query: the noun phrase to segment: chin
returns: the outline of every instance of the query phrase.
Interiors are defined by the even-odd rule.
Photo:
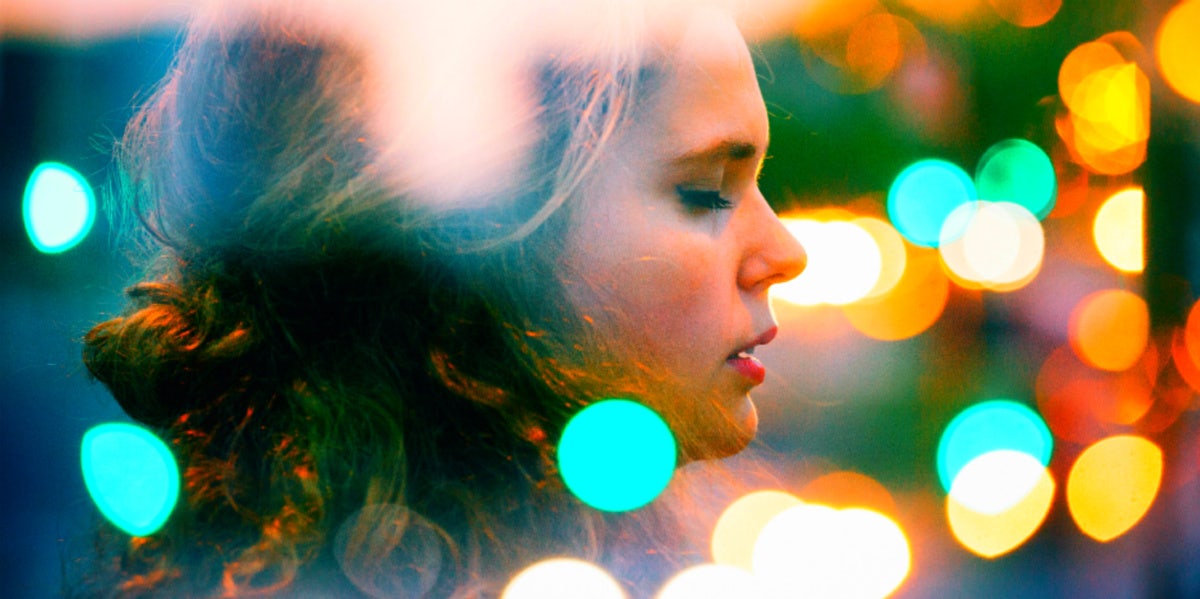
[[[758,415],[753,402],[748,395],[732,410],[718,410],[711,424],[702,428],[704,432],[693,438],[684,440],[681,444],[681,461],[685,463],[691,461],[718,459],[734,455],[746,448],[756,435],[758,426]]]

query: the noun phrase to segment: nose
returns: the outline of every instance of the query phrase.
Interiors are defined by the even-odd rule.
[[[752,204],[754,208],[750,222],[743,232],[746,240],[746,250],[739,271],[739,287],[757,293],[765,293],[770,286],[793,279],[803,271],[807,262],[806,253],[797,239],[784,225],[759,192]]]

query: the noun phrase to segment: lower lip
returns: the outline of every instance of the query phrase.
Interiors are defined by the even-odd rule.
[[[727,359],[726,363],[736,370],[740,374],[744,377],[750,380],[756,385],[762,384],[765,379],[766,370],[762,363],[753,356],[743,358],[738,357]]]

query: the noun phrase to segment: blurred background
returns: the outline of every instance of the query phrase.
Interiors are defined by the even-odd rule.
[[[1200,311],[1194,302],[1200,261],[1200,0],[775,0],[746,12],[771,120],[772,143],[760,186],[809,252],[809,269],[773,297],[782,335],[758,354],[769,367],[769,378],[756,397],[762,420],[758,455],[770,463],[790,497],[835,509],[866,508],[886,518],[837,535],[847,552],[871,556],[855,573],[827,584],[850,593],[849,578],[867,581],[855,597],[1198,597],[1200,588]],[[122,309],[121,291],[134,277],[98,199],[108,185],[111,146],[137,104],[168,69],[187,2],[5,0],[0,9],[0,265],[0,440],[0,584],[6,596],[54,596],[73,540],[96,516],[80,471],[80,440],[95,424],[126,420],[102,388],[90,383],[79,359],[80,339],[90,326]],[[713,561],[737,564],[736,551],[713,541]],[[739,517],[732,506],[714,526]],[[838,577],[833,561],[819,571]]]

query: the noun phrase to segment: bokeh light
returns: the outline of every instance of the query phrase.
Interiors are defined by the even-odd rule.
[[[891,493],[880,483],[871,477],[861,473],[843,470],[822,475],[806,484],[801,490],[799,494],[804,502],[826,505],[837,508],[858,507],[871,509],[885,514],[896,513],[896,505]]]
[[[1047,467],[1036,458],[1023,451],[1004,449],[984,453],[969,461],[956,475],[949,494],[956,503],[970,510],[983,514],[995,515],[1006,511],[1021,502],[1038,484]]]
[[[962,25],[975,18],[986,8],[985,0],[899,0],[901,4],[917,12],[926,18],[949,25]]]
[[[1188,384],[1195,390],[1200,391],[1200,300],[1192,304],[1185,323],[1181,330],[1174,336],[1172,349],[1174,361],[1180,373]]]
[[[910,128],[911,134],[919,135],[922,139],[943,143],[955,138],[968,124],[970,116],[969,86],[964,83],[968,78],[964,64],[935,41],[931,40],[910,52],[912,58],[905,60],[894,77],[894,83],[885,88],[891,106],[892,116]]]
[[[946,221],[944,238],[938,248],[943,261],[953,280],[964,287],[976,289],[981,288],[1003,291],[1011,291],[1024,286],[1034,279],[1041,265],[1045,250],[1045,238],[1043,230],[1036,217],[1023,206],[1007,202],[994,202],[980,201],[962,205],[951,213]]]
[[[1062,0],[989,0],[990,4],[1001,17],[1012,24],[1023,27],[1036,27],[1044,24],[1051,20],[1058,12],[1061,7]]]
[[[1124,60],[1121,54],[1111,44],[1095,41],[1091,41],[1080,45],[1073,49],[1064,59],[1060,67],[1058,77],[1058,87],[1060,96],[1066,105],[1072,108],[1082,101],[1081,97],[1077,95],[1077,91],[1088,77],[1096,72],[1106,68],[1122,64]]]
[[[1132,424],[1144,416],[1154,404],[1154,391],[1158,368],[1157,358],[1151,344],[1136,367],[1120,372],[1101,371],[1083,363],[1069,344],[1055,349],[1043,363],[1035,382],[1038,410],[1056,437],[1086,445],[1113,433],[1118,426]]]
[[[603,511],[627,511],[642,507],[657,497],[669,483],[676,465],[676,443],[673,435],[661,417],[649,408],[630,400],[610,399],[594,403],[577,413],[565,427],[558,445],[558,461],[561,475],[569,490],[585,503]]]
[[[1130,291],[1119,289],[1108,289],[1094,292],[1081,299],[1072,312],[1069,327],[1069,339],[1072,348],[1084,362],[1096,368],[1111,371],[1121,371],[1132,367],[1145,351],[1149,336],[1149,310],[1145,300]]]
[[[947,497],[947,517],[952,533],[962,546],[981,556],[991,558],[1010,552],[1021,545],[1041,527],[1053,502],[1055,486],[1047,468],[1037,459],[1022,451],[998,450],[985,453],[973,459],[960,470]]]
[[[859,94],[880,89],[909,56],[919,58],[924,55],[925,43],[921,32],[907,19],[890,13],[876,0],[831,1],[819,0],[806,5],[795,20],[795,33],[807,51],[802,54],[809,74],[816,83],[833,92],[843,94]]]
[[[425,597],[436,584],[441,573],[445,554],[451,549],[445,544],[437,527],[422,516],[402,505],[387,503],[366,505],[346,519],[339,528],[334,538],[334,554],[343,573],[359,589],[371,597]],[[365,559],[363,553],[369,551],[381,552],[376,559]]]
[[[1070,151],[1060,144],[1054,150],[1052,161],[1056,169],[1057,189],[1054,206],[1047,218],[1054,219],[1065,219],[1076,214],[1079,210],[1088,200],[1089,195],[1091,174],[1086,168],[1070,159]]]
[[[900,279],[893,289],[879,297],[865,299],[842,308],[848,322],[856,329],[868,337],[883,341],[897,341],[918,335],[929,329],[943,314],[950,295],[950,281],[941,266],[937,251],[932,249],[906,245],[906,267]]]
[[[887,596],[896,590],[908,575],[911,565],[911,552],[905,532],[892,519],[871,510],[856,508],[837,510],[827,506],[806,503],[789,509],[772,519],[762,531],[753,553],[754,572],[770,596],[791,597],[836,597],[879,598]]]
[[[764,592],[759,587],[758,579],[747,569],[722,564],[704,564],[684,569],[669,580],[660,591],[655,599],[724,599],[736,597],[744,597],[755,599],[764,597]]]
[[[1197,34],[1200,29],[1200,2],[1189,0],[1180,3],[1171,9],[1163,19],[1156,36],[1156,56],[1160,71],[1167,84],[1179,94],[1192,102],[1200,102],[1200,70],[1196,66],[1200,61],[1200,38]]]
[[[795,33],[799,38],[807,40],[821,39],[845,32],[861,19],[881,9],[878,0],[816,0],[805,4],[805,8],[795,21]]]
[[[48,161],[37,166],[31,175],[24,191],[23,214],[26,231],[33,245],[41,252],[50,254],[64,252],[74,247],[88,235],[95,221],[96,205],[94,192],[83,176],[69,166]]]
[[[1200,363],[1197,363],[1189,348],[1189,337],[1191,333],[1189,328],[1176,328],[1173,333],[1171,341],[1171,357],[1174,365],[1180,376],[1193,392],[1200,392]]]
[[[861,228],[871,236],[879,250],[881,260],[879,275],[873,288],[868,291],[864,298],[874,298],[879,297],[889,292],[896,287],[903,275],[907,264],[907,253],[904,240],[890,224],[880,219],[872,217],[856,217],[851,222]]]
[[[1130,435],[1119,435],[1104,439],[1088,447],[1076,460],[1069,473],[1066,492],[1069,511],[1082,532],[1101,542],[1107,542],[1125,533],[1139,522],[1149,509],[1157,495],[1162,481],[1163,457],[1161,449],[1151,441],[1142,437]]]
[[[501,599],[625,599],[626,595],[618,582],[605,570],[586,561],[570,558],[554,558],[535,563],[518,573],[507,585],[501,595]]]
[[[1120,271],[1130,273],[1141,273],[1144,269],[1144,191],[1140,188],[1130,188],[1115,193],[1106,200],[1097,211],[1093,223],[1093,239],[1100,254],[1107,262]]]
[[[960,412],[946,427],[940,439],[937,451],[937,467],[939,479],[944,489],[949,492],[960,470],[973,460],[986,453],[998,450],[1014,450],[1029,454],[1044,466],[1048,465],[1053,447],[1053,439],[1046,424],[1038,414],[1028,407],[1012,400],[998,399],[978,403]]]
[[[1022,206],[1039,219],[1043,219],[1053,210],[1057,191],[1056,174],[1050,158],[1040,147],[1024,139],[1012,138],[996,143],[985,152],[977,167],[975,181],[980,199],[995,202],[1010,202]]]
[[[1070,111],[1056,121],[1057,132],[1072,153],[1073,158],[1097,174],[1116,175],[1128,173],[1144,163],[1150,122],[1150,87],[1148,79],[1133,57],[1127,57],[1122,52],[1135,55],[1142,52],[1136,38],[1125,32],[1117,32],[1079,46],[1068,55],[1060,68],[1059,77],[1060,96]]]
[[[785,226],[805,248],[807,263],[803,272],[793,280],[772,287],[772,296],[800,305],[813,305],[824,304],[843,305],[860,299],[872,291],[879,278],[883,262],[881,252],[872,235],[853,222],[838,220],[825,221],[791,217],[782,219]]]
[[[903,19],[887,13],[874,13],[857,21],[851,29],[847,38],[845,56],[846,69],[858,83],[858,88],[864,91],[878,88],[892,74],[903,58],[902,26],[908,22]]]
[[[763,527],[773,518],[788,509],[803,504],[798,498],[786,492],[775,490],[761,490],[746,494],[735,501],[726,508],[718,519],[713,531],[711,542],[712,558],[715,563],[752,570],[752,558],[754,546]]]
[[[889,218],[896,229],[912,243],[928,247],[935,247],[943,237],[943,224],[948,216],[959,206],[976,200],[978,196],[975,185],[968,174],[956,165],[943,160],[928,159],[917,162],[904,169],[895,179],[888,192],[887,206]],[[949,236],[955,238],[954,231]]]
[[[146,429],[127,423],[105,423],[92,428],[84,434],[81,446],[81,467],[86,488],[101,513],[116,526],[134,536],[149,536],[162,527],[175,507],[179,495],[180,477],[177,463],[166,444]]]

